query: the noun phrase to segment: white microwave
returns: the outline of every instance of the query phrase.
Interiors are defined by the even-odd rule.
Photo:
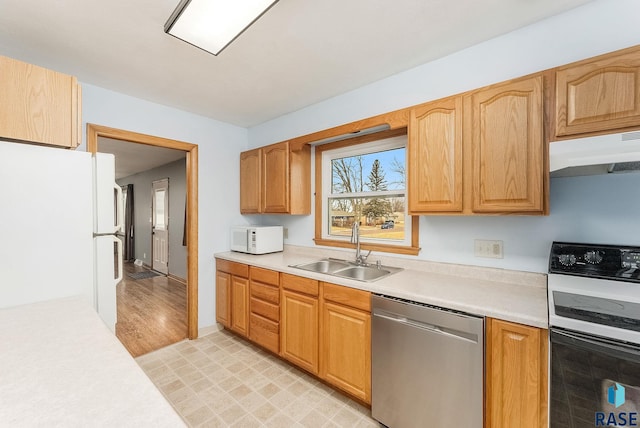
[[[234,251],[252,254],[263,254],[283,251],[283,226],[233,226],[231,232],[231,250]]]

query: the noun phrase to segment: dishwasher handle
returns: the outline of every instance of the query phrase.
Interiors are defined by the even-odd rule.
[[[374,317],[378,317],[389,321],[424,330],[436,334],[442,335],[451,338],[468,342],[474,344],[478,343],[478,334],[461,331],[416,320],[411,319],[401,315],[379,309],[374,309],[373,314]]]

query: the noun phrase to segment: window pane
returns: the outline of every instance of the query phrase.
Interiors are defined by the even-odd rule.
[[[405,147],[395,149],[335,159],[332,160],[332,171],[331,190],[333,194],[364,192],[386,190],[405,190]]]
[[[166,226],[165,223],[165,190],[159,190],[155,192],[155,228],[160,230],[164,230]]]
[[[391,197],[359,198],[329,198],[329,235],[336,236],[350,236],[353,223],[358,220],[360,224],[360,233],[362,238],[367,238],[397,240],[404,240],[405,236],[405,212],[405,196],[395,196]]]

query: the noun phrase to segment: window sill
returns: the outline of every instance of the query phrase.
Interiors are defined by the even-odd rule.
[[[361,242],[361,250],[382,252],[409,255],[418,255],[420,248],[411,246],[401,246],[382,244],[374,244]],[[314,238],[315,245],[347,248],[351,248],[355,249],[355,244],[346,241],[326,239]]]

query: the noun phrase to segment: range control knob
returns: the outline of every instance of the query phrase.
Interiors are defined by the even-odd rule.
[[[563,255],[559,255],[559,261],[562,265],[567,266],[573,266],[576,262],[576,256],[572,254],[561,254]]]
[[[600,263],[603,259],[603,257],[602,252],[598,251],[588,251],[584,254],[584,258],[586,262],[592,264],[596,264]]]

